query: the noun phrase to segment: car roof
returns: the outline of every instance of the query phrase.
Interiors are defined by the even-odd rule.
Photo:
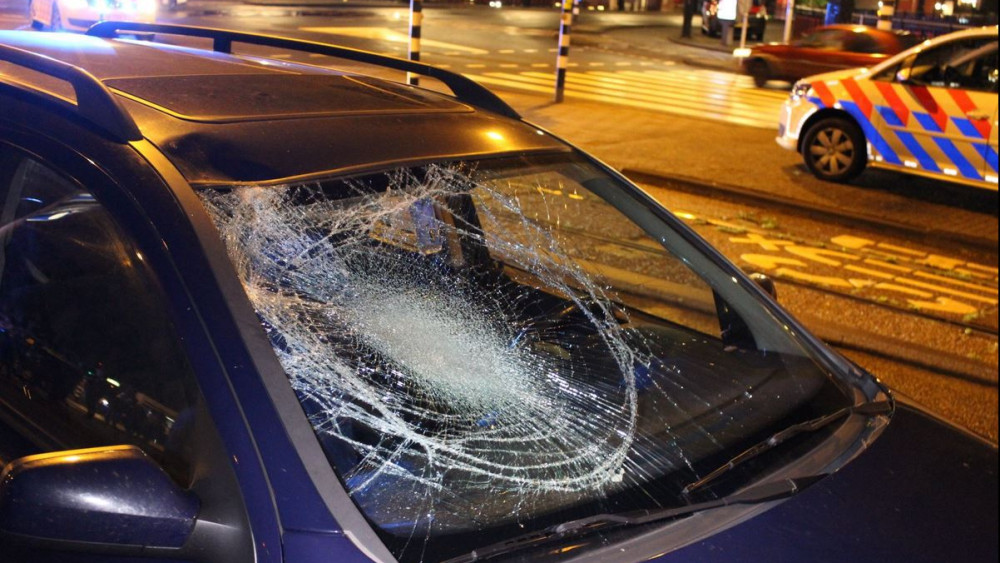
[[[275,183],[393,165],[532,151],[570,150],[566,145],[520,120],[478,106],[476,102],[368,75],[319,66],[183,46],[80,35],[0,31],[0,44],[49,57],[86,71],[107,88],[144,137],[159,147],[192,184]],[[55,98],[76,104],[77,90],[67,81],[25,67],[0,64],[0,73],[21,86],[40,90]]]

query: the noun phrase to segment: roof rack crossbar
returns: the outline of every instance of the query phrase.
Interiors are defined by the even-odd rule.
[[[101,81],[86,71],[76,66],[42,55],[7,45],[0,44],[0,60],[4,61],[68,82],[73,88],[76,99],[75,113],[111,135],[116,141],[123,142],[142,139],[141,133],[131,116],[119,105],[113,95]],[[64,103],[64,99],[37,88],[32,93]]]
[[[233,42],[273,47],[334,57],[417,74],[439,80],[447,86],[458,100],[509,117],[519,119],[520,115],[515,110],[489,90],[463,75],[421,63],[347,47],[267,35],[193,26],[131,22],[104,21],[95,24],[87,30],[88,35],[104,38],[115,38],[122,32],[152,33],[207,38],[213,40],[213,50],[230,54]]]

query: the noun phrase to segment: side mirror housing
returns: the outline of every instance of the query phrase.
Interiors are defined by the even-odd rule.
[[[43,547],[47,545],[63,550],[100,550],[102,546],[117,552],[131,548],[179,548],[185,544],[194,527],[200,506],[197,497],[177,486],[156,463],[135,446],[111,446],[107,447],[56,452],[25,457],[9,462],[0,475],[0,535],[24,540]]]
[[[778,299],[776,287],[773,280],[768,276],[764,274],[755,272],[750,274],[749,277],[763,289],[776,301]]]

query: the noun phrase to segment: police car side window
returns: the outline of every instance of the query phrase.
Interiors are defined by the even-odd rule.
[[[36,160],[0,145],[0,464],[28,454],[115,444],[135,444],[153,457],[182,485],[188,481],[189,427],[199,392],[164,307],[162,293],[141,253],[89,191]]]
[[[913,57],[910,57],[899,64],[891,66],[882,70],[882,71],[872,75],[871,80],[890,82],[899,80],[905,73],[901,70],[905,68],[907,69],[912,67]]]
[[[901,73],[905,81],[913,84],[936,87],[965,89],[997,92],[997,42],[993,40],[964,40],[951,42],[917,54],[907,72]],[[908,68],[905,62],[903,68]]]

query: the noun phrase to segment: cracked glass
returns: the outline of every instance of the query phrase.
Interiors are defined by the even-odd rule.
[[[353,500],[394,555],[402,561],[438,561],[575,517],[689,504],[681,489],[764,435],[850,403],[841,386],[741,280],[726,272],[684,231],[635,190],[582,159],[566,154],[442,163],[308,183],[203,189],[198,193],[219,230],[252,305],[328,459]],[[718,497],[763,476],[801,451],[792,447],[746,465],[700,494]]]

